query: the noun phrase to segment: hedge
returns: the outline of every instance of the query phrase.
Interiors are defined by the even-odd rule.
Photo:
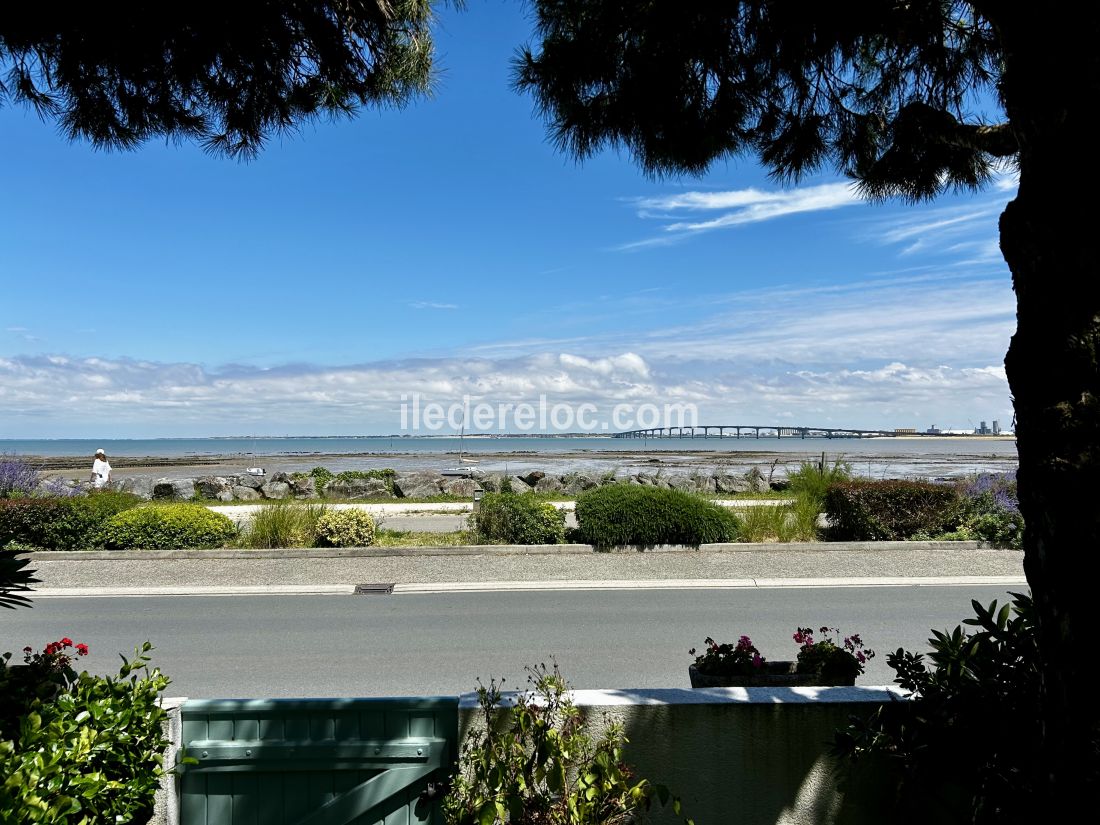
[[[0,547],[12,543],[56,550],[81,550],[101,546],[102,539],[100,532],[104,524],[115,515],[135,507],[141,503],[141,499],[133,494],[97,490],[84,497],[65,498],[39,497],[0,499]]]
[[[829,537],[841,541],[906,540],[917,534],[936,534],[950,531],[960,518],[961,500],[957,490],[951,486],[923,482],[890,480],[874,481],[865,480],[830,484],[825,497],[825,513],[830,522]]]
[[[183,504],[161,505],[152,504],[122,512],[108,520],[101,530],[102,545],[110,549],[160,549],[203,548],[220,546],[236,536],[237,530],[233,522],[224,515],[197,504]]]
[[[526,544],[553,544],[565,542],[565,513],[548,502],[543,501],[532,495],[509,492],[485,493],[479,502],[477,511],[471,518],[471,524],[482,540],[493,543]]]
[[[612,484],[584,492],[577,499],[576,512],[581,540],[600,548],[621,545],[645,547],[668,544],[697,546],[704,543],[715,543],[735,540],[738,533],[738,520],[729,510],[698,495],[678,490],[626,484]]]

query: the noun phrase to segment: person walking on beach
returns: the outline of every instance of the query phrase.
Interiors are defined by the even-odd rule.
[[[91,474],[91,481],[95,489],[103,489],[111,482],[111,466],[108,461],[104,450],[101,448],[96,451]]]

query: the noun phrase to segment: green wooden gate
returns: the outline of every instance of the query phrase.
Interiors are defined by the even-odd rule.
[[[440,822],[435,784],[444,780],[456,760],[457,698],[418,699],[196,700],[186,702],[181,709],[182,739],[186,754],[199,762],[179,768],[180,825],[409,825]]]

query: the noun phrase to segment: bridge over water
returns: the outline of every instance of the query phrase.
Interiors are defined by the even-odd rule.
[[[784,438],[855,438],[933,435],[909,430],[886,430],[780,425],[732,425],[701,425],[645,428],[615,433],[615,438],[736,438]]]

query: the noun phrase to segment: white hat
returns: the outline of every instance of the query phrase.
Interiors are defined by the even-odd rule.
[[[105,455],[105,450],[101,448],[97,449],[95,454],[98,455],[102,454]]]

